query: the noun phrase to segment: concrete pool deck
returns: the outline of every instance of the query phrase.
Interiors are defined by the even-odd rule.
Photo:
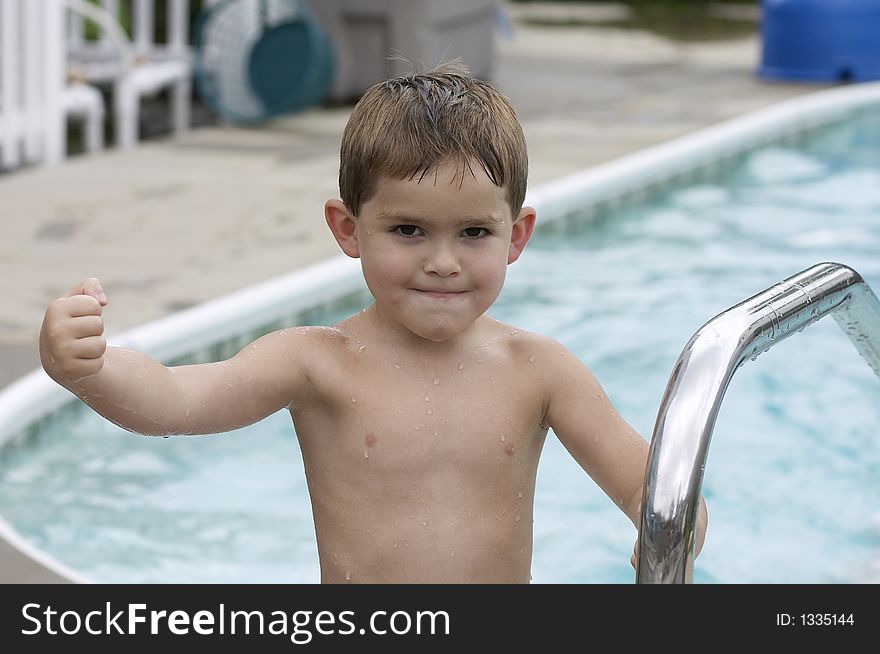
[[[225,127],[202,128],[176,139],[148,141],[131,152],[107,152],[91,157],[75,157],[56,169],[33,169],[0,176],[0,216],[4,232],[0,245],[0,284],[7,308],[0,320],[0,388],[38,365],[36,338],[46,304],[86,276],[98,276],[110,299],[104,315],[108,331],[120,331],[339,253],[322,219],[323,201],[337,195],[338,142],[350,107],[321,109],[278,120],[260,130]],[[760,52],[757,38],[697,43],[672,42],[644,32],[593,27],[536,27],[515,22],[513,39],[498,38],[495,83],[516,106],[529,143],[532,186],[821,87],[762,83],[753,76]],[[0,548],[0,582],[52,581]]]

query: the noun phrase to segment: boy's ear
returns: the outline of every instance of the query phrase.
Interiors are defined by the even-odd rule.
[[[356,223],[354,218],[341,200],[331,199],[326,202],[324,210],[326,220],[331,232],[344,253],[353,258],[359,258],[359,250],[357,236]]]
[[[516,261],[521,254],[532,234],[534,230],[536,218],[536,210],[532,207],[523,207],[513,224],[507,263],[510,264]]]

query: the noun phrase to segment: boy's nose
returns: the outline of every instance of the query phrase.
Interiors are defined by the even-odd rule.
[[[435,274],[442,277],[454,275],[461,272],[461,266],[458,258],[451,247],[445,246],[433,248],[424,262],[424,272],[430,274]]]

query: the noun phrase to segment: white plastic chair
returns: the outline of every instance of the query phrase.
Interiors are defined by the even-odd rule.
[[[62,95],[62,107],[66,117],[82,122],[85,136],[85,148],[87,152],[94,152],[103,149],[104,143],[103,129],[104,131],[105,108],[103,98],[99,90],[90,85],[82,83],[74,83],[68,85]]]
[[[23,137],[23,122],[20,99],[19,68],[20,46],[17,26],[19,22],[18,12],[19,4],[16,0],[0,0],[0,168],[7,169],[18,166],[20,162],[20,144]]]
[[[59,163],[66,154],[66,127],[68,119],[84,122],[86,150],[92,152],[103,147],[104,102],[99,90],[89,85],[80,83],[69,84],[66,78],[63,51],[60,46],[63,37],[62,16],[59,11],[53,11],[53,2],[61,10],[61,0],[0,0],[0,168],[13,169],[24,163]]]
[[[67,47],[70,70],[77,76],[94,83],[113,83],[115,133],[117,146],[129,149],[138,141],[140,99],[154,95],[164,88],[171,88],[172,127],[176,133],[190,127],[190,109],[192,58],[188,42],[189,0],[167,0],[168,24],[168,43],[155,43],[154,0],[133,0],[134,14],[132,18],[134,36],[131,40],[120,26],[119,0],[103,0],[100,6],[80,0],[64,0],[68,8],[74,12],[68,26]],[[92,42],[84,40],[85,18],[98,25],[100,35],[98,41]]]

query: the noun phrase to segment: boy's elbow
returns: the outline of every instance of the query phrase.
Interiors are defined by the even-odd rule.
[[[147,416],[141,415],[130,420],[120,421],[108,418],[112,422],[118,426],[135,435],[154,437],[160,436],[164,437],[186,433],[174,425],[162,420],[148,418]]]

